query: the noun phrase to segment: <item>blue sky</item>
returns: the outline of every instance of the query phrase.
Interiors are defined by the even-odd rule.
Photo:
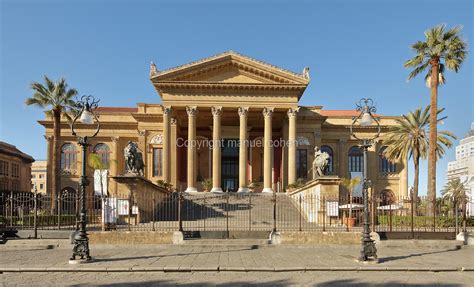
[[[229,50],[233,50],[300,73],[305,65],[311,68],[311,83],[301,101],[301,105],[321,105],[328,109],[351,109],[360,97],[372,97],[377,103],[379,113],[398,116],[429,102],[429,92],[421,78],[407,83],[406,78],[409,71],[402,67],[404,61],[414,55],[408,46],[417,40],[423,40],[423,31],[439,23],[464,26],[463,33],[471,48],[473,36],[473,5],[471,1],[278,1],[102,1],[17,1],[0,0],[1,53],[0,66],[0,140],[9,142],[38,159],[46,157],[46,144],[43,138],[44,129],[35,122],[43,117],[41,110],[23,105],[25,98],[30,96],[29,83],[39,81],[46,74],[53,78],[66,77],[70,85],[78,89],[81,94],[91,94],[100,98],[103,106],[133,106],[138,102],[159,103],[159,98],[148,80],[149,64],[152,59],[161,70]],[[459,74],[447,73],[447,84],[440,89],[439,105],[446,108],[447,119],[440,129],[448,129],[461,137],[466,134],[473,119],[473,62],[471,53]],[[454,148],[438,163],[438,187],[444,183],[447,161],[454,159]],[[422,167],[420,194],[426,193],[426,163]]]

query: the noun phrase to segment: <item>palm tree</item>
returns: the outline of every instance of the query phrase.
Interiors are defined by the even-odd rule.
[[[438,88],[439,84],[445,83],[444,70],[447,68],[453,71],[458,72],[467,54],[467,45],[460,35],[462,27],[458,26],[446,31],[446,24],[441,24],[425,32],[426,41],[418,41],[410,47],[416,52],[416,56],[404,63],[405,68],[413,68],[412,72],[409,74],[408,81],[428,69],[427,74],[425,78],[428,86],[431,90],[431,94],[430,105],[432,108],[430,112],[430,128],[428,162],[428,195],[434,202],[436,199],[436,145],[438,135],[437,130],[437,108]],[[434,204],[432,211],[434,213]]]
[[[355,177],[353,178],[342,178],[341,181],[340,185],[341,185],[346,188],[349,192],[349,218],[352,218],[353,193],[353,189],[360,184],[361,180],[361,178],[359,177]]]
[[[384,152],[384,156],[389,160],[395,162],[399,162],[409,158],[413,158],[414,168],[413,200],[417,200],[418,196],[419,176],[419,165],[420,159],[426,159],[428,151],[429,142],[427,129],[430,123],[430,105],[425,108],[419,108],[414,111],[402,116],[401,118],[396,119],[396,124],[388,131],[383,140],[387,147]],[[454,135],[447,131],[442,131],[438,133],[437,142],[437,158],[443,157],[446,148],[453,146],[449,138],[456,139]],[[442,117],[436,121],[440,122],[448,117]],[[437,113],[438,116],[445,109],[441,109]]]
[[[466,211],[465,204],[468,200],[468,196],[466,192],[466,188],[463,182],[458,178],[454,178],[456,179],[449,180],[445,185],[442,191],[441,190],[443,198],[448,200],[453,203],[454,211],[454,215],[456,219],[456,232],[458,232],[458,216],[459,204],[461,203],[463,206],[462,211],[463,209],[463,221],[465,222]]]
[[[72,98],[77,95],[77,91],[73,88],[69,88],[64,78],[62,78],[57,81],[53,81],[45,75],[44,78],[44,84],[38,82],[34,82],[30,85],[33,92],[33,96],[25,101],[26,105],[32,105],[37,106],[45,110],[47,114],[51,114],[53,119],[53,145],[51,177],[53,185],[51,190],[52,200],[52,208],[56,209],[56,197],[61,187],[59,174],[60,164],[59,150],[60,136],[60,123],[62,115],[68,117],[66,112],[75,105],[75,104]]]

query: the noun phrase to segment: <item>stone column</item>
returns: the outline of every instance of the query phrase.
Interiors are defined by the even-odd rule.
[[[288,151],[288,184],[292,184],[296,182],[296,127],[297,113],[300,108],[290,108],[287,112],[288,117],[289,121],[288,134],[288,146],[289,144]]]
[[[249,107],[239,107],[238,112],[240,120],[239,145],[239,187],[238,192],[247,192],[249,191],[247,187],[248,183],[247,174],[247,157],[248,159],[247,150],[248,145],[247,138],[247,118]]]
[[[46,187],[46,191],[48,195],[52,195],[53,186],[54,182],[52,181],[53,177],[51,176],[52,172],[52,165],[54,164],[52,160],[53,145],[52,140],[53,140],[53,136],[47,136],[45,135],[44,137],[47,142],[47,166]]]
[[[408,182],[408,160],[406,157],[402,162],[403,166],[400,175],[400,191],[399,196],[401,196],[403,198],[407,198],[409,197]]]
[[[347,141],[343,139],[339,139],[338,148],[338,175],[341,177],[348,177],[347,171],[348,169],[346,162],[347,155],[346,144]]]
[[[221,120],[222,106],[215,106],[211,108],[213,116],[213,131],[212,154],[212,174],[213,186],[210,192],[222,192],[221,183]]]
[[[178,159],[177,154],[178,156],[177,141],[178,131],[177,122],[176,118],[171,118],[170,121],[170,130],[171,128],[170,135],[171,133],[170,142],[170,164],[171,184],[172,184],[174,188],[178,188]]]
[[[171,138],[170,131],[170,117],[172,109],[168,106],[162,106],[163,114],[163,181],[167,183],[171,182],[170,181],[170,136]]]
[[[110,175],[113,176],[117,176],[120,174],[121,158],[122,157],[123,159],[123,152],[120,152],[120,146],[119,142],[120,138],[117,136],[113,136],[112,138],[111,136],[112,144],[112,149],[110,169]],[[117,194],[117,182],[114,180],[110,186],[111,190],[110,190],[112,194]]]
[[[272,184],[272,153],[273,149],[271,143],[272,145],[272,117],[274,109],[273,107],[269,108],[263,108],[264,124],[264,171],[263,169],[264,177],[264,187],[262,191],[263,192],[273,193]]]
[[[188,136],[187,159],[187,188],[184,192],[197,192],[196,185],[195,160],[196,154],[196,118],[198,111],[196,106],[187,106],[186,109],[188,116]]]

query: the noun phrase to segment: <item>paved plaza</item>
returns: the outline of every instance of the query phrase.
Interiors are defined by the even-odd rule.
[[[379,264],[363,264],[355,261],[359,247],[355,245],[283,246],[272,246],[243,244],[221,245],[197,245],[157,245],[113,246],[99,245],[91,246],[94,262],[81,265],[68,265],[70,250],[65,246],[53,249],[1,248],[0,281],[4,286],[19,285],[31,286],[60,285],[85,286],[93,285],[112,286],[172,285],[176,284],[195,285],[219,284],[240,286],[240,285],[263,284],[271,286],[296,285],[318,285],[326,286],[339,285],[379,285],[386,284],[412,286],[410,285],[471,286],[474,279],[474,248],[463,248],[459,250],[443,247],[395,247],[379,248]]]

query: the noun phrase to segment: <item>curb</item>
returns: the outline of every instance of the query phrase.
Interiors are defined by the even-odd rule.
[[[326,267],[322,266],[314,267],[309,266],[305,267],[249,267],[227,266],[202,267],[194,266],[187,266],[183,267],[175,266],[167,267],[8,267],[0,268],[0,274],[5,273],[40,273],[71,272],[75,273],[98,272],[112,273],[129,272],[206,272],[313,272],[311,271],[326,272],[342,271],[351,272],[438,272],[474,272],[474,268],[470,267],[421,267],[385,267],[379,266],[349,267]]]

